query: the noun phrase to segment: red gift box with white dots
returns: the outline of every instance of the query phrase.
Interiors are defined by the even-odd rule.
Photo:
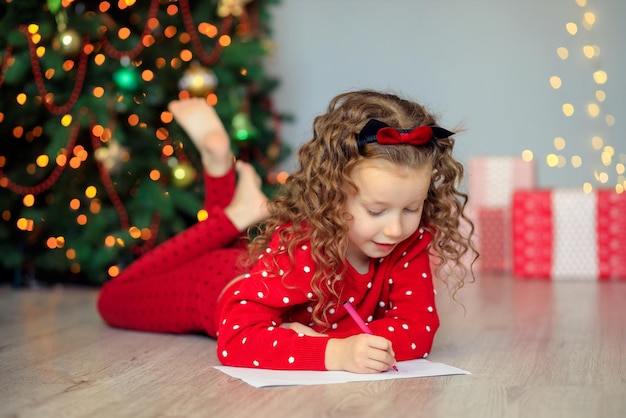
[[[477,241],[479,245],[480,258],[479,259],[479,264],[481,272],[498,274],[510,271],[510,242],[511,238],[510,229],[510,215],[508,209],[498,208],[479,208],[475,211],[474,220],[476,228],[479,232]]]
[[[613,190],[599,190],[592,193],[568,189],[516,191],[513,196],[512,222],[513,226],[513,276],[520,278],[540,278],[558,280],[571,280],[626,279],[626,194],[618,194]]]

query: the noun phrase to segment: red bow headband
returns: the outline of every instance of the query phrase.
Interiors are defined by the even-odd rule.
[[[416,146],[425,144],[432,140],[447,138],[455,133],[437,126],[421,126],[411,130],[401,129],[397,129],[390,127],[385,123],[375,119],[370,119],[358,134],[357,141],[359,148],[364,146],[369,143],[376,142],[384,145],[407,144]]]

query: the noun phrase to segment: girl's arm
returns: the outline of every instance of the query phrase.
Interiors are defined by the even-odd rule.
[[[264,255],[245,278],[226,291],[220,304],[221,309],[217,343],[217,356],[224,365],[276,369],[311,370],[325,370],[325,352],[329,337],[316,335],[313,330],[305,325],[285,322],[285,318],[289,318],[290,311],[302,309],[311,304],[313,294],[309,288],[314,266],[310,253],[305,247],[296,251],[295,258],[295,266],[292,270],[288,255],[283,254],[276,256],[271,250],[278,248],[277,233],[269,244],[270,251]],[[286,279],[283,273],[288,271],[290,272]],[[275,266],[270,269],[265,266]]]
[[[326,346],[325,355],[325,366],[327,370],[343,370],[358,373],[377,373],[389,370],[395,365],[395,355],[393,351],[391,342],[383,337],[374,336],[365,334],[360,334],[342,338],[330,338]],[[282,323],[280,328],[286,328],[305,335],[316,337],[327,337],[327,335],[320,333],[309,327],[298,322]]]
[[[390,370],[396,364],[395,354],[392,348],[392,344],[388,339],[378,336],[366,334],[359,334],[344,338],[331,338],[328,342],[325,354],[325,362],[327,370],[344,370],[356,373],[377,373]]]

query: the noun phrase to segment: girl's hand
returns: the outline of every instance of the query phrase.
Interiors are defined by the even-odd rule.
[[[343,370],[358,373],[377,373],[386,371],[392,368],[395,364],[395,354],[393,351],[391,342],[383,337],[366,334],[360,334],[343,339],[331,338],[328,342],[325,354],[325,365],[328,370]]]
[[[296,322],[285,322],[280,325],[281,329],[282,328],[290,329],[299,334],[303,334],[307,336],[320,337],[324,337],[327,335],[318,332],[307,326],[303,324]]]

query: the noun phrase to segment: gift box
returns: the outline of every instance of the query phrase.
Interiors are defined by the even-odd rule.
[[[508,208],[490,208],[479,208],[475,210],[474,219],[476,231],[476,237],[474,242],[480,255],[477,266],[478,270],[484,273],[492,273],[496,274],[510,271],[511,236],[510,229],[510,216]]]
[[[535,185],[535,167],[533,162],[526,162],[522,158],[510,156],[483,156],[470,158],[468,166],[468,213],[475,225],[475,236],[474,243],[480,254],[476,268],[483,273],[493,273],[497,274],[510,272],[511,268],[512,239],[511,234],[511,209],[513,193],[517,190],[532,189]]]
[[[521,278],[542,278],[558,280],[577,279],[626,279],[626,194],[618,194],[612,190],[600,190],[593,193],[567,189],[516,191],[513,197],[512,221],[513,227],[513,276]]]
[[[471,205],[477,208],[497,208],[510,210],[514,191],[518,190],[531,189],[535,188],[535,167],[534,162],[526,162],[521,157],[505,156],[484,156],[480,157],[473,157],[469,160],[468,169],[468,189]]]

